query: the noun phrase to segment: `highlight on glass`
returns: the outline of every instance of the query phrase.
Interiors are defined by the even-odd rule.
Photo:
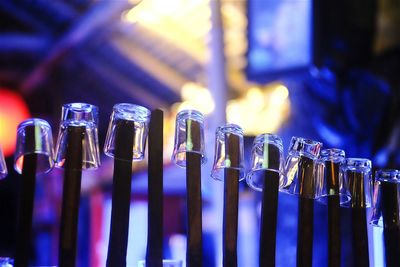
[[[20,124],[17,129],[17,133],[16,150],[14,156],[14,168],[18,173],[22,174],[22,168],[25,155],[32,154],[37,154],[37,173],[45,173],[49,171],[53,168],[54,164],[53,140],[52,131],[51,127],[47,121],[41,119],[33,118],[24,121]]]
[[[351,201],[343,204],[342,206],[354,208],[367,208],[371,206],[371,193],[370,184],[372,180],[372,176],[371,172],[372,164],[369,159],[361,158],[346,158],[341,168],[344,178],[347,183],[347,187],[351,196]]]
[[[0,179],[1,179],[7,176],[8,173],[6,164],[3,152],[1,146],[0,147]]]
[[[100,157],[98,141],[98,107],[90,104],[82,103],[72,103],[63,105],[62,109],[62,113],[56,148],[55,166],[59,168],[63,168],[65,163],[68,134],[68,128],[80,127],[84,127],[84,134],[82,144],[82,169],[97,169],[100,165]]]
[[[178,113],[176,117],[174,148],[171,160],[176,164],[181,167],[186,167],[186,152],[192,152],[197,153],[201,155],[201,161],[203,165],[206,161],[205,149],[204,132],[204,118],[203,114],[196,110],[183,110]]]
[[[389,169],[387,170],[377,170],[375,173],[375,180],[373,184],[372,201],[372,215],[370,221],[371,224],[375,226],[383,227],[383,216],[382,212],[385,207],[389,213],[388,207],[398,212],[390,213],[398,218],[392,218],[396,221],[400,221],[400,170]]]
[[[223,126],[218,127],[216,131],[214,164],[212,168],[211,177],[217,180],[224,181],[224,169],[234,169],[239,171],[239,182],[245,178],[244,153],[243,131],[241,127],[237,125],[233,124],[228,124]],[[228,137],[232,135],[237,136],[239,140],[239,146],[238,151],[230,151],[228,144],[227,145]],[[238,162],[236,163],[231,160],[234,157],[238,157]],[[237,153],[237,155],[232,155],[232,153]]]
[[[251,168],[246,177],[246,181],[249,186],[253,189],[258,191],[262,191],[263,186],[264,182],[264,175],[262,174],[264,170],[279,173],[280,179],[280,185],[284,182],[283,178],[284,174],[284,165],[283,146],[281,138],[279,136],[272,134],[262,134],[257,136],[254,140],[251,152]]]
[[[151,112],[145,107],[133,104],[125,103],[120,103],[115,105],[114,105],[112,114],[111,115],[105,142],[104,149],[104,153],[108,156],[114,158],[115,156],[115,147],[116,129],[120,123],[133,123],[133,133],[132,160],[134,161],[138,161],[143,159],[145,155],[145,149]]]
[[[343,175],[341,167],[345,160],[345,151],[340,149],[333,148],[329,149],[325,149],[320,152],[320,156],[316,164],[316,177],[317,181],[316,192],[316,198],[318,198],[318,201],[326,204],[328,196],[339,196],[340,204],[344,204],[350,201],[351,197],[350,193],[348,189],[348,182],[344,179],[348,176]]]
[[[285,164],[285,172],[284,181],[281,187],[281,191],[291,194],[297,195],[301,195],[302,197],[315,199],[317,190],[316,190],[318,182],[315,175],[316,162],[320,154],[322,143],[320,142],[300,137],[292,137],[287,158]]]

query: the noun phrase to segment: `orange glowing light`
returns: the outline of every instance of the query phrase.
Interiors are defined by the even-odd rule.
[[[26,104],[22,97],[18,94],[14,92],[4,88],[0,88],[0,144],[2,147],[5,156],[9,156],[13,154],[15,149],[16,141],[16,133],[18,125],[24,120],[30,117],[30,113]]]

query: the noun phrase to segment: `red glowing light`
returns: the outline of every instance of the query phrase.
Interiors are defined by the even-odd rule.
[[[9,156],[13,154],[15,149],[16,141],[16,133],[18,125],[24,120],[30,117],[29,111],[27,106],[25,102],[22,97],[18,94],[10,90],[4,88],[0,88],[0,144],[3,150],[5,156]]]

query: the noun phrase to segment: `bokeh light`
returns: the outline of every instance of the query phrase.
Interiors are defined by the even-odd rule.
[[[16,133],[18,125],[24,120],[30,117],[30,114],[27,106],[23,98],[18,94],[10,90],[4,88],[0,88],[0,145],[2,146],[3,150],[5,156],[10,156],[14,153],[16,142]]]

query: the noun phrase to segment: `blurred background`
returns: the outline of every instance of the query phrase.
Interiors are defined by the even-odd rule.
[[[248,156],[254,136],[266,132],[281,135],[286,151],[292,135],[323,141],[324,148],[335,147],[344,149],[348,157],[364,157],[372,159],[374,168],[400,168],[400,2],[391,0],[81,0],[1,0],[0,6],[0,143],[3,148],[10,173],[6,179],[0,181],[0,256],[13,256],[15,247],[16,203],[20,177],[12,170],[16,128],[21,121],[32,116],[49,120],[56,138],[62,103],[85,102],[99,106],[99,141],[102,148],[113,104],[121,102],[135,103],[151,109],[161,108],[165,111],[164,152],[165,163],[164,170],[164,258],[185,259],[185,171],[171,164],[175,116],[181,109],[196,108],[206,115],[206,140],[208,163],[202,169],[203,202],[204,266],[221,266],[222,202],[223,185],[210,178],[215,128],[227,121],[238,124],[245,130],[245,149]],[[102,155],[102,168],[83,174],[79,227],[78,266],[104,267],[107,251],[111,206],[112,160]],[[34,235],[32,265],[56,265],[63,171],[55,169],[38,177],[34,216]],[[134,163],[128,259],[128,266],[136,266],[136,261],[145,257],[147,225],[147,166],[145,161]],[[249,189],[245,183],[241,183],[239,211],[239,266],[258,266],[258,230],[261,195]],[[280,194],[277,240],[277,266],[295,266],[297,219],[297,198]],[[327,255],[327,215],[324,206],[315,204],[314,266],[325,266]],[[342,212],[342,266],[352,266],[350,214],[345,208]],[[383,266],[381,230],[369,228],[371,266]]]

